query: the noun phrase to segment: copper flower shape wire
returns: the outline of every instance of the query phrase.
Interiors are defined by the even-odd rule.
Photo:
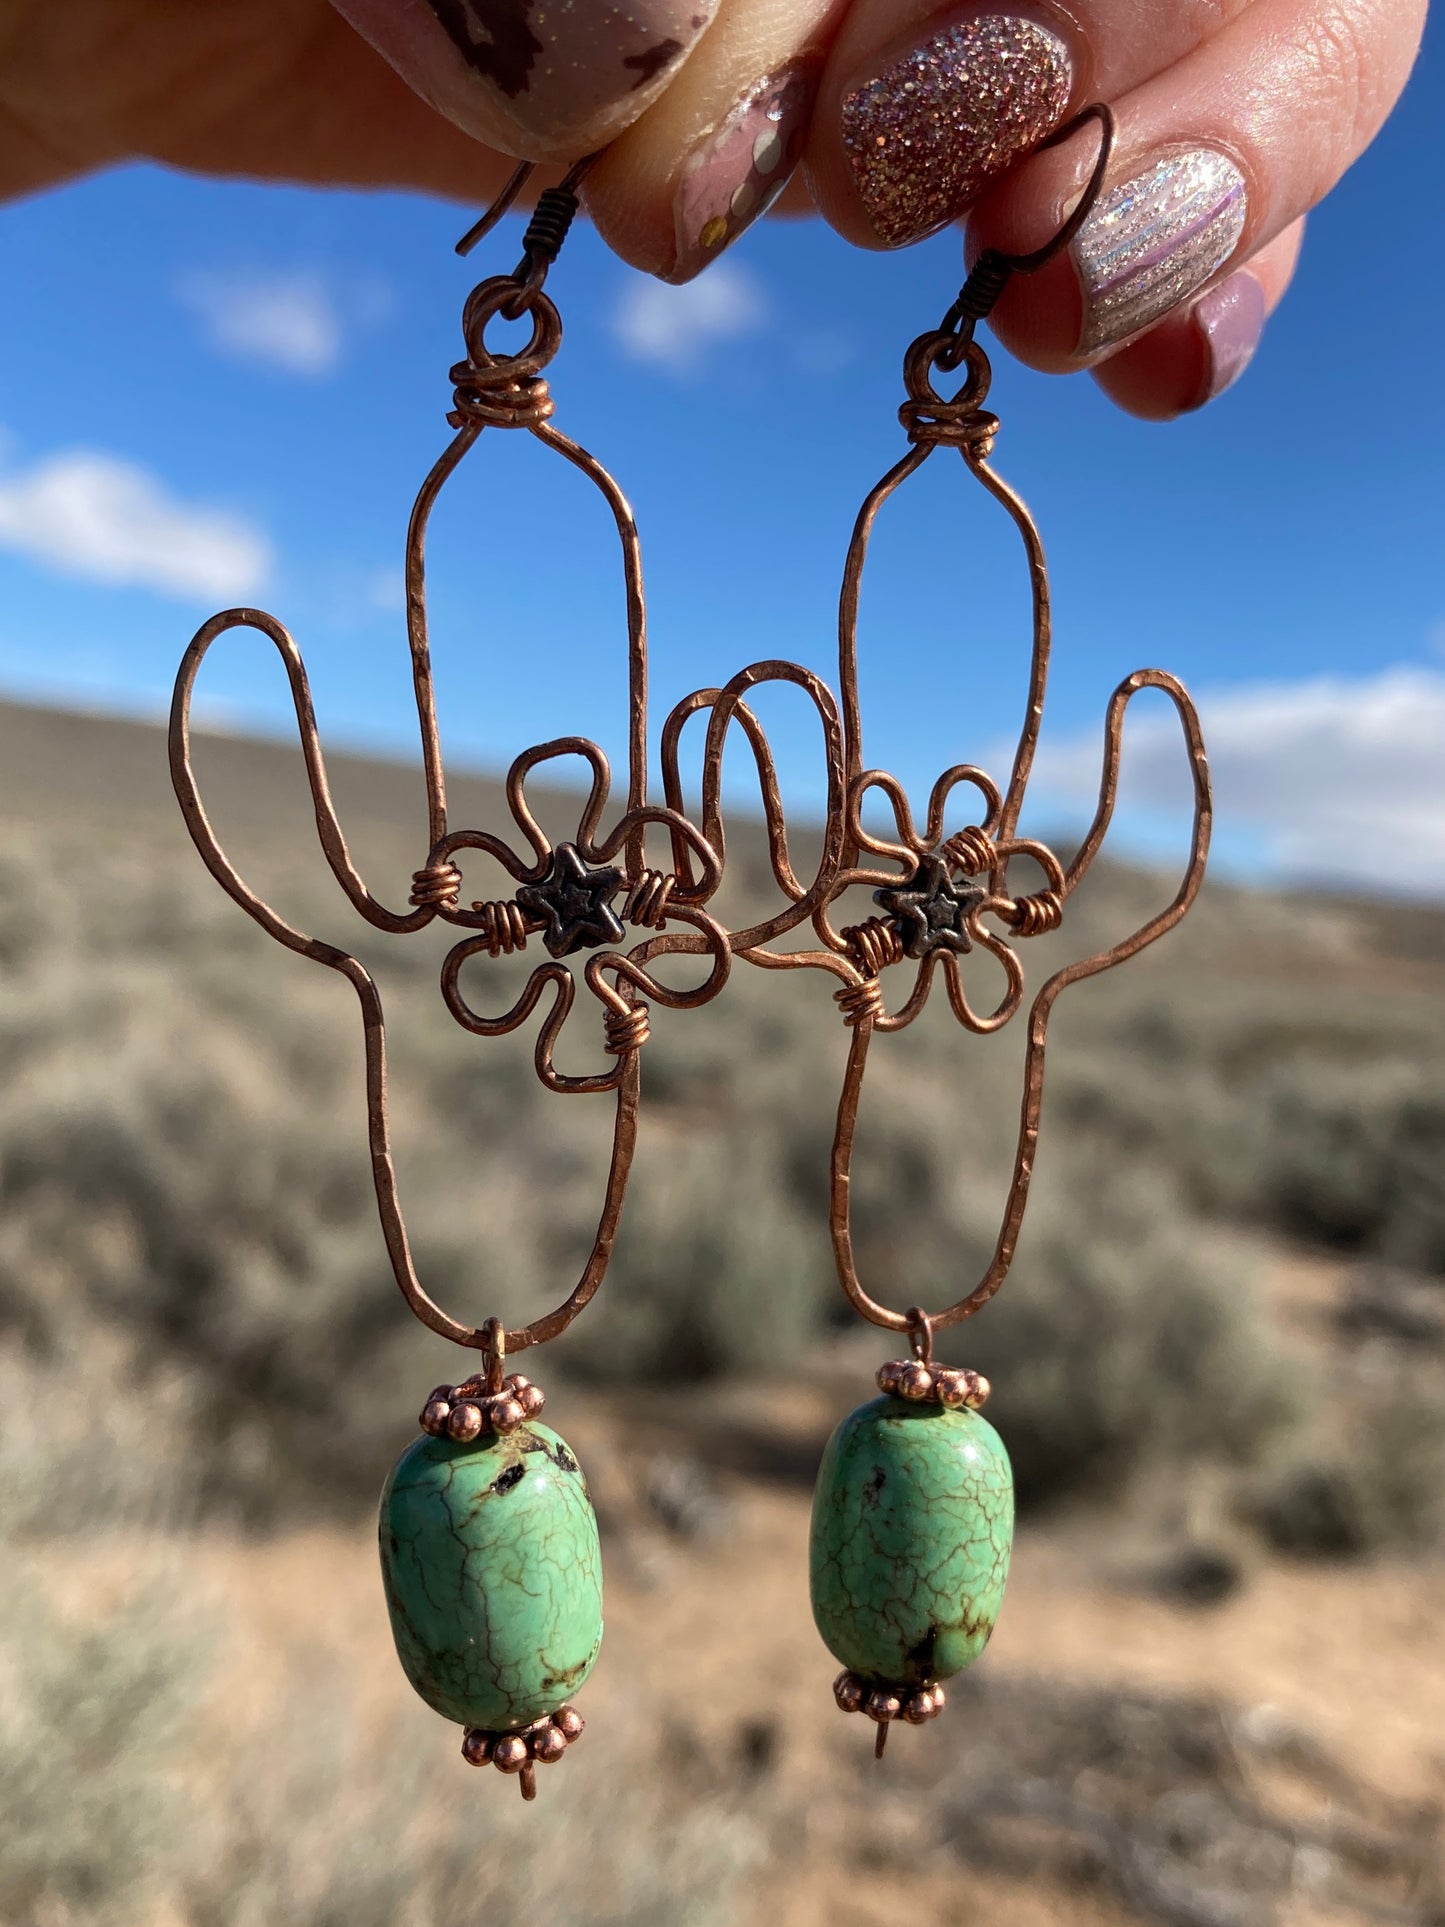
[[[611,1042],[629,1033],[638,993],[667,1008],[687,1011],[711,1001],[724,987],[732,964],[728,935],[702,908],[720,886],[723,865],[707,841],[678,811],[644,805],[627,810],[606,837],[597,836],[610,789],[610,770],[602,750],[583,738],[565,738],[524,752],[508,771],[507,794],[510,809],[533,854],[530,864],[503,840],[486,832],[459,831],[446,838],[433,855],[446,864],[468,848],[484,851],[501,864],[520,887],[509,904],[475,904],[471,912],[453,911],[449,920],[484,932],[455,946],[443,965],[442,986],[449,1009],[463,1027],[480,1036],[500,1036],[518,1027],[536,1009],[549,984],[554,990],[553,1004],[537,1039],[536,1070],[545,1087],[558,1092],[593,1093],[617,1089],[632,1053],[622,1052],[612,1072],[587,1076],[566,1075],[555,1069],[554,1048],[575,1000],[575,978],[558,957],[534,969],[516,1002],[503,1015],[487,1019],[473,1010],[459,987],[461,970],[472,958],[510,953],[543,928],[541,916],[526,902],[564,853],[577,859],[580,875],[604,873],[593,897],[610,902],[623,888],[623,875],[609,867],[649,824],[669,831],[700,865],[700,879],[684,881],[658,872],[642,871],[628,889],[621,916],[612,915],[619,936],[628,923],[645,930],[665,920],[686,923],[700,934],[695,941],[676,933],[647,938],[629,953],[596,946],[583,971],[588,986],[605,1008]],[[526,777],[541,764],[572,756],[583,758],[591,769],[591,782],[574,841],[553,848],[525,800]],[[704,983],[687,992],[660,983],[645,966],[656,956],[700,949],[710,953],[713,965]],[[609,891],[605,877],[618,879]]]

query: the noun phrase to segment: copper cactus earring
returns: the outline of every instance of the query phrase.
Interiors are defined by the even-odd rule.
[[[543,285],[574,216],[584,166],[540,198],[516,272],[484,281],[467,300],[463,324],[467,355],[454,369],[453,439],[422,485],[410,523],[406,560],[408,628],[427,795],[426,840],[406,911],[386,908],[355,870],[332,802],[304,664],[291,635],[268,614],[244,608],[213,617],[190,644],[177,681],[169,735],[173,781],[191,837],[220,886],[278,943],[345,976],[358,996],[364,1027],[370,1157],[382,1228],[396,1279],[411,1310],[429,1330],[482,1357],[482,1369],[435,1388],[421,1407],[420,1435],[393,1469],[381,1501],[380,1553],[396,1648],[407,1677],[427,1704],[462,1727],[465,1759],[518,1777],[525,1798],[535,1797],[537,1765],[559,1760],[583,1728],[571,1698],[591,1674],[602,1640],[601,1558],[596,1520],[577,1456],[541,1419],[543,1392],[513,1366],[518,1354],[562,1335],[599,1290],[611,1257],[637,1138],[641,1052],[650,1034],[649,1003],[682,1010],[709,1002],[725,985],[732,957],[728,937],[704,907],[721,882],[721,857],[678,810],[648,804],[646,618],[637,530],[625,499],[599,462],[552,427],[554,407],[544,372],[561,343],[561,320]],[[460,1026],[482,1039],[513,1033],[544,1007],[535,1052],[536,1074],[550,1092],[613,1097],[613,1152],[594,1243],[575,1288],[555,1310],[514,1331],[494,1317],[475,1327],[451,1318],[425,1292],[412,1259],[391,1153],[383,1008],[375,981],[356,956],[293,928],[253,892],[230,863],[207,818],[192,769],[190,711],[196,676],[215,639],[235,627],[256,630],[277,648],[289,680],[322,849],[348,903],[375,929],[404,937],[441,920],[465,932],[442,965],[441,992]],[[629,719],[627,804],[605,829],[611,776],[598,745],[570,735],[526,751],[512,766],[505,790],[521,849],[493,831],[450,828],[427,634],[424,549],[428,520],[440,490],[487,429],[525,430],[588,477],[607,501],[621,544],[627,602]],[[535,769],[568,758],[582,761],[590,779],[575,836],[554,848],[527,802],[526,783]],[[590,951],[582,973],[612,1065],[587,1075],[561,1073],[553,1054],[579,988],[566,960]],[[463,982],[472,965],[522,951],[536,937],[547,952],[510,1008],[493,1016],[476,1011]],[[509,894],[468,906],[460,862],[474,852],[503,870]],[[650,965],[675,951],[707,959],[705,980],[689,991],[659,983]],[[532,322],[531,340],[517,353],[492,352],[485,335],[496,316]],[[686,873],[648,868],[648,832],[664,835]],[[500,202],[461,246],[465,252],[514,200],[530,170],[520,169]]]
[[[1070,242],[1101,192],[1113,143],[1113,114],[1094,105],[1056,138],[1096,119],[1103,129],[1098,162],[1081,204],[1053,242],[1030,257],[982,256],[941,328],[914,341],[904,362],[908,398],[899,413],[912,448],[866,499],[849,553],[842,602],[840,669],[845,730],[846,818],[843,864],[816,924],[835,966],[848,962],[858,973],[836,996],[852,1033],[832,1155],[832,1240],[842,1287],[861,1316],[908,1339],[909,1354],[880,1368],[877,1398],[846,1417],[831,1437],[820,1469],[813,1510],[810,1565],[813,1618],[843,1670],[833,1686],[839,1708],[872,1719],[881,1758],[892,1722],[927,1723],[943,1708],[946,1682],[981,1655],[1000,1611],[1010,1558],[1014,1509],[1011,1471],[1003,1440],[981,1413],[991,1387],[977,1372],[938,1364],[933,1340],[982,1310],[1006,1279],[1026,1209],[1040,1124],[1049,1020],[1064,989],[1122,963],[1171,930],[1189,910],[1203,881],[1212,815],[1209,776],[1196,712],[1184,688],[1164,671],[1140,670],[1117,688],[1108,707],[1098,811],[1071,863],[1017,832],[1043,717],[1051,638],[1048,574],[1038,531],[1024,504],[988,465],[1000,422],[986,410],[991,366],[973,334],[1013,274],[1034,272]],[[975,1036],[999,1032],[1023,1008],[1024,970],[1012,944],[1060,930],[1069,900],[1101,849],[1116,803],[1125,710],[1141,689],[1160,690],[1178,711],[1194,789],[1194,820],[1187,868],[1173,900],[1157,916],[1109,948],[1054,970],[1030,1006],[1021,1113],[1012,1178],[993,1257],[980,1281],[944,1309],[892,1309],[875,1300],[859,1277],[851,1228],[850,1189],[855,1131],[872,1040],[913,1023],[940,973],[957,1022]],[[964,763],[938,777],[920,830],[900,783],[864,765],[857,687],[858,596],[873,526],[882,507],[939,449],[952,449],[1018,529],[1033,582],[1034,639],[1024,720],[1007,785]],[[963,962],[975,948],[990,952],[1004,971],[1003,995],[993,1010],[974,1009]],[[880,914],[853,928],[835,929],[830,906],[846,890],[871,888]],[[863,827],[863,803],[874,794],[886,801],[896,834],[876,836]],[[1043,883],[1030,894],[1016,894],[1010,873],[1017,862],[1032,863]],[[963,388],[946,401],[936,392],[934,374],[963,370]],[[949,820],[956,795],[971,795],[974,810],[956,830]],[[901,1004],[887,996],[890,975],[911,978]]]
[[[974,333],[1013,274],[1035,272],[1069,243],[1099,197],[1112,148],[1113,114],[1099,104],[1086,109],[1056,139],[1096,120],[1103,131],[1098,161],[1080,205],[1050,244],[1029,257],[982,256],[944,323],[908,348],[901,419],[911,448],[864,501],[848,556],[841,604],[839,697],[795,665],[757,665],[720,690],[700,691],[671,718],[663,735],[669,800],[680,809],[676,740],[688,714],[709,711],[709,763],[734,721],[743,727],[757,762],[775,879],[791,906],[771,922],[731,936],[736,959],[768,969],[819,969],[831,975],[850,1038],[831,1161],[831,1232],[840,1283],[862,1317],[909,1340],[909,1355],[881,1367],[878,1398],[846,1417],[829,1442],[818,1477],[811,1529],[811,1597],[816,1626],[844,1669],[833,1688],[839,1707],[874,1720],[880,1758],[893,1722],[925,1723],[943,1709],[946,1681],[979,1657],[994,1627],[1008,1570],[1013,1526],[1012,1476],[1003,1440],[980,1413],[991,1388],[977,1372],[945,1367],[934,1358],[934,1338],[977,1314],[1005,1281],[1025,1214],[1040,1122],[1048,1025],[1058,997],[1071,985],[1122,963],[1175,927],[1201,886],[1211,823],[1209,780],[1196,712],[1181,684],[1161,670],[1138,671],[1116,690],[1108,708],[1099,810],[1071,863],[1017,832],[1043,718],[1051,639],[1048,575],[1039,534],[1024,504],[988,465],[1000,422],[985,408],[992,371]],[[1178,711],[1193,777],[1195,809],[1190,856],[1178,893],[1160,914],[1107,950],[1058,968],[1032,999],[1016,1160],[994,1255],[981,1281],[944,1309],[890,1308],[873,1297],[859,1277],[852,1232],[851,1181],[857,1121],[873,1039],[913,1024],[940,976],[958,1024],[978,1037],[1001,1031],[1023,1008],[1026,978],[1014,945],[1060,930],[1070,898],[1098,855],[1115,810],[1125,710],[1144,688],[1160,690]],[[967,470],[1009,516],[1024,544],[1033,588],[1034,642],[1024,718],[1007,785],[963,762],[939,775],[920,825],[900,782],[864,764],[857,664],[858,599],[873,526],[886,502],[941,449],[957,450]],[[822,870],[808,890],[793,877],[779,789],[764,736],[742,697],[759,680],[793,679],[806,689],[822,720],[829,781]],[[973,951],[989,952],[1003,972],[1003,993],[992,1010],[974,1006],[965,967]],[[871,890],[878,914],[840,928],[835,913],[841,898]],[[722,849],[716,794],[703,787],[703,834]],[[775,939],[808,922],[819,942],[813,949],[775,949]],[[878,835],[864,825],[865,804],[884,801],[896,833]],[[1019,894],[1011,874],[1023,862],[1040,872],[1041,887]],[[963,371],[963,387],[947,400],[936,391],[935,376]],[[894,980],[907,977],[901,1000],[889,997]]]

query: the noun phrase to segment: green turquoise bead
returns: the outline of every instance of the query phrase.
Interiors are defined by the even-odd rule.
[[[811,1592],[815,1624],[841,1665],[865,1678],[906,1688],[953,1676],[976,1660],[988,1642],[1001,1605],[1010,1557],[1014,1512],[1012,1471],[1000,1436],[978,1413],[883,1396],[851,1413],[838,1427],[825,1450],[815,1494],[810,1546]]]
[[[601,1558],[597,1524],[581,1469],[567,1445],[547,1426],[530,1422],[507,1437],[488,1436],[469,1444],[420,1437],[395,1465],[381,1497],[379,1541],[386,1596],[398,1655],[413,1688],[436,1712],[463,1725],[494,1731],[516,1730],[557,1710],[576,1693],[592,1672],[602,1640]]]

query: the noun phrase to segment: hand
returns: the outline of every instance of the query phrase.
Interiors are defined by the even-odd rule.
[[[1024,159],[1084,101],[1107,99],[1119,114],[1119,139],[1105,202],[1068,257],[1008,291],[995,317],[1000,336],[1029,364],[1060,372],[1088,364],[1114,399],[1137,414],[1164,418],[1209,400],[1242,370],[1292,273],[1304,215],[1371,141],[1405,83],[1424,23],[1421,0],[1074,0],[1069,14],[940,10],[925,0],[598,0],[567,10],[552,0],[336,0],[386,60],[324,0],[0,0],[0,191],[22,192],[136,155],[191,169],[333,183],[416,187],[481,203],[510,171],[504,153],[565,161],[612,142],[588,183],[589,211],[622,257],[670,280],[697,274],[767,206],[798,160],[812,201],[843,236],[865,247],[900,246],[970,211],[971,246],[1026,250],[1050,236],[1090,172],[1093,132]]]

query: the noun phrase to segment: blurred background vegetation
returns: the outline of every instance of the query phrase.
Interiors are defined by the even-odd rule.
[[[182,835],[153,727],[0,707],[0,1520],[9,1575],[0,1609],[0,1921],[44,1927],[421,1927],[487,1917],[496,1900],[582,1923],[883,1922],[900,1910],[986,1905],[1008,1922],[1445,1922],[1439,1824],[1445,1790],[1445,1688],[1435,1618],[1445,1513],[1445,911],[1210,887],[1187,928],[1128,972],[1071,993],[1058,1016],[1035,1200],[1010,1286],[951,1352],[988,1373],[1021,1490],[1020,1560],[997,1646],[942,1721],[874,1773],[859,1733],[835,1715],[801,1577],[808,1485],[821,1442],[889,1348],[852,1320],[834,1282],[825,1226],[827,1153],[846,1037],[824,983],[738,974],[719,1007],[657,1020],[646,1058],[642,1146],[615,1268],[596,1307],[536,1368],[595,1485],[609,1562],[610,1628],[586,1742],[528,1812],[456,1760],[451,1737],[393,1675],[369,1537],[375,1495],[425,1393],[454,1360],[407,1317],[384,1262],[364,1149],[359,1024],[342,982],[276,949],[217,892]],[[526,1318],[570,1289],[595,1216],[609,1128],[607,1101],[550,1098],[532,1080],[527,1037],[489,1046],[458,1031],[439,1002],[435,935],[371,949],[391,1013],[400,1176],[422,1277],[451,1310]],[[1016,1123],[1020,1038],[965,1040],[943,1012],[875,1049],[860,1142],[856,1231],[865,1273],[894,1302],[950,1298],[990,1250]],[[316,850],[294,755],[284,748],[216,736],[201,747],[212,814],[245,873],[309,930],[356,941]],[[334,770],[341,814],[373,888],[398,902],[417,860],[420,790],[405,770],[352,760]],[[1078,952],[1136,925],[1171,883],[1102,869],[1051,953]],[[734,908],[758,901],[767,877],[760,838],[742,823],[729,846]],[[499,821],[495,787],[459,782],[453,820]],[[568,1050],[596,1049],[580,1011]]]

